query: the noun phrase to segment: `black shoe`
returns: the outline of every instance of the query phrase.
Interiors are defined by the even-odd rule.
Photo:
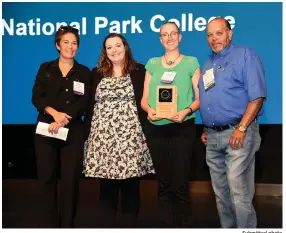
[[[137,222],[137,216],[136,214],[128,213],[122,213],[121,220],[119,224],[120,224],[120,227],[125,228],[136,228]]]

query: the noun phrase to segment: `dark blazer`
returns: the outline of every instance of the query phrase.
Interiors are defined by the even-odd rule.
[[[85,130],[82,118],[87,111],[88,103],[90,95],[91,79],[91,73],[88,67],[82,65],[75,61],[74,60],[74,65],[65,78],[63,77],[59,67],[59,59],[51,61],[41,64],[32,91],[32,102],[39,112],[37,121],[48,123],[54,122],[53,117],[44,111],[45,107],[50,106],[58,111],[63,112],[71,116],[72,118],[69,123],[69,124],[64,127],[69,129],[67,140],[69,143],[73,142],[80,143],[84,140]],[[84,95],[80,95],[74,94],[73,87],[74,81],[84,83]],[[53,141],[58,139],[48,139]]]
[[[89,68],[80,64],[76,61],[74,61],[74,65],[65,78],[63,77],[58,64],[59,63],[59,59],[53,61],[42,63],[36,77],[32,92],[32,102],[39,112],[38,120],[48,123],[54,122],[53,117],[45,113],[44,109],[48,106],[52,107],[58,111],[64,112],[71,116],[72,120],[79,119],[83,116],[86,111],[88,104],[91,81],[91,74]],[[73,82],[76,81],[84,83],[84,95],[78,95],[74,94],[73,89]]]
[[[139,120],[144,132],[144,124],[147,119],[147,114],[141,107],[141,99],[143,95],[145,72],[146,71],[144,65],[140,64],[141,63],[136,63],[136,67],[135,70],[131,71],[130,75],[133,86],[135,97],[136,104],[139,118]],[[87,140],[87,138],[90,132],[91,122],[93,114],[94,107],[95,101],[95,95],[97,87],[103,77],[102,73],[98,72],[97,68],[92,69],[92,79],[91,83],[92,83],[90,100],[88,109],[85,120],[85,136]]]

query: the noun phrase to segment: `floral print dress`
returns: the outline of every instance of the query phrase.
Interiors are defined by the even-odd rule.
[[[84,164],[84,171],[85,176],[112,179],[123,179],[143,176],[149,173],[155,173],[149,150],[142,129],[138,116],[133,87],[130,76],[128,75],[125,77],[104,77],[98,85],[95,96],[96,102],[94,106],[94,114],[92,118],[91,128],[89,136],[85,144],[83,166]]]

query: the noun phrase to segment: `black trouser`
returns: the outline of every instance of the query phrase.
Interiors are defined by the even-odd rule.
[[[187,218],[190,214],[190,208],[189,179],[189,171],[194,142],[196,135],[194,120],[191,119],[180,124],[178,123],[172,123],[167,125],[159,126],[154,125],[150,122],[146,122],[146,137],[154,165],[158,182],[158,197],[160,206],[161,214],[165,223],[173,225],[173,220],[180,218],[181,223],[176,223],[182,226],[182,218]]]
[[[102,218],[100,222],[103,227],[110,227],[114,226],[116,219],[116,215],[118,206],[119,192],[121,189],[121,205],[122,217],[123,217],[122,221],[126,221],[122,224],[125,225],[130,226],[134,225],[139,211],[140,202],[139,178],[130,178],[121,180],[105,179],[100,179],[100,194],[99,198],[101,207],[101,216]]]
[[[38,177],[40,184],[40,191],[43,198],[41,203],[42,210],[44,211],[45,219],[44,227],[59,227],[68,228],[73,227],[73,224],[76,211],[78,195],[78,190],[83,154],[83,137],[79,136],[78,140],[71,142],[67,142],[57,139],[43,137],[39,135],[35,135],[35,150],[37,161]],[[58,198],[57,169],[60,164],[60,176],[59,201]]]

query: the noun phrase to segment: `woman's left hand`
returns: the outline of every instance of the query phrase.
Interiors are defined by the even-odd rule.
[[[56,122],[52,122],[54,123],[51,123],[48,129],[49,132],[53,134],[53,133],[57,134],[59,129],[61,126],[62,125],[60,125]]]
[[[185,109],[181,111],[176,113],[175,115],[171,116],[168,118],[167,119],[178,123],[182,123],[186,117],[189,113],[189,110],[187,109]]]

